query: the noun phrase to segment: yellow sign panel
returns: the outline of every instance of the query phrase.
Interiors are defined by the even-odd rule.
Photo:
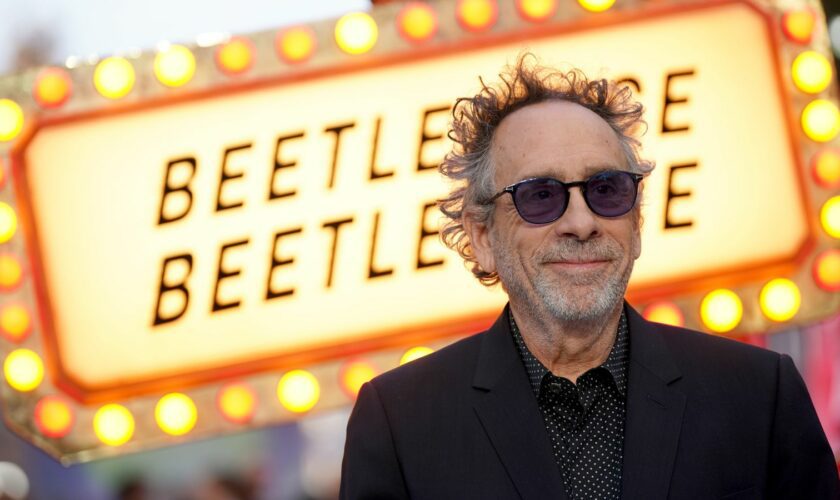
[[[490,76],[525,47],[518,42],[479,50],[116,115],[71,121],[39,130],[25,150],[22,159],[55,342],[55,357],[68,381],[84,394],[302,352],[324,357],[347,343],[494,314],[505,299],[475,284],[456,255],[438,244],[436,200],[447,191],[435,168],[448,146],[444,139],[451,102],[476,90],[476,75]],[[632,281],[633,289],[687,281],[695,277],[792,261],[809,235],[802,188],[764,16],[745,4],[737,4],[634,22],[604,30],[593,30],[533,40],[526,47],[547,63],[562,67],[573,61],[588,74],[627,79],[646,106],[649,129],[644,139],[645,153],[659,165],[645,185],[643,252]]]

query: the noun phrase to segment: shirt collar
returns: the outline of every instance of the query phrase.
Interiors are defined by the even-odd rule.
[[[617,389],[622,396],[626,396],[627,388],[627,368],[629,361],[629,329],[625,311],[622,309],[615,341],[606,360],[598,368],[604,368],[610,373]],[[535,394],[538,398],[542,380],[549,371],[530,351],[524,341],[514,319],[512,311],[509,311],[510,326],[517,349],[528,374],[530,383]]]

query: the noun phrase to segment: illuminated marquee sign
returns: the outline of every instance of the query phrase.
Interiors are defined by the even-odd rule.
[[[615,78],[632,86],[648,111],[644,154],[658,164],[645,183],[643,250],[631,283],[630,297],[652,318],[733,335],[811,322],[837,310],[840,284],[840,202],[836,196],[840,167],[837,136],[807,117],[813,103],[837,112],[830,64],[824,86],[817,80],[828,42],[812,9],[783,11],[773,3],[731,2],[617,5],[606,13],[529,11],[527,2],[472,2],[490,8],[480,17],[461,3],[387,5],[339,20],[188,48],[173,46],[132,59],[109,58],[96,65],[29,73],[0,82],[0,132],[3,167],[0,281],[5,287],[0,318],[6,363],[5,398],[9,423],[57,456],[79,459],[280,421],[312,409],[348,404],[361,381],[396,364],[407,347],[423,344],[437,347],[488,323],[504,303],[503,293],[482,288],[438,240],[435,202],[449,189],[435,169],[449,145],[445,135],[452,101],[476,91],[478,74],[489,79],[525,48],[550,65],[581,67],[588,75]],[[349,23],[368,30],[369,38],[348,39],[341,34]],[[811,54],[810,71],[796,70],[800,54]]]

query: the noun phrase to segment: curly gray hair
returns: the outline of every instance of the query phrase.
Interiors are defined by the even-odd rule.
[[[562,72],[527,61],[536,58],[533,54],[527,53],[519,56],[515,65],[506,67],[500,75],[501,82],[488,86],[480,77],[481,89],[475,96],[458,98],[452,111],[453,119],[448,136],[454,143],[453,149],[445,157],[439,168],[443,175],[456,182],[456,187],[438,205],[445,218],[441,231],[441,237],[446,246],[458,252],[482,284],[490,286],[498,282],[500,277],[494,272],[487,272],[480,267],[463,224],[463,217],[469,217],[479,223],[490,224],[494,205],[488,201],[495,194],[494,171],[490,151],[495,131],[503,119],[515,111],[529,105],[551,100],[569,101],[585,107],[603,118],[617,134],[631,170],[646,175],[653,170],[654,164],[639,157],[640,141],[633,136],[645,123],[642,118],[643,106],[633,98],[630,88],[605,79],[590,80],[578,69]]]

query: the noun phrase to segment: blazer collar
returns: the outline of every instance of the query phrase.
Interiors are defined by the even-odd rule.
[[[506,305],[502,313],[488,330],[484,333],[482,337],[478,361],[473,382],[473,386],[478,389],[491,390],[507,376],[509,372],[514,371],[521,366],[521,362],[516,351],[510,328],[510,316],[509,305]]]
[[[509,325],[509,307],[505,309],[489,330],[483,334],[472,387],[481,393],[475,405],[476,414],[522,498],[567,498],[538,406],[530,386],[525,369],[514,345]],[[629,304],[625,304],[630,334],[630,357],[622,482],[622,496],[626,498],[663,498],[667,497],[682,421],[685,397],[675,386],[682,376],[657,325],[644,320]]]
[[[675,363],[672,355],[664,340],[657,324],[649,322],[642,317],[635,309],[625,302],[625,311],[627,316],[630,335],[630,353],[631,363],[638,364],[648,370],[664,383],[669,384],[682,376],[681,372]]]
[[[682,376],[663,337],[662,326],[647,321],[627,304],[626,307],[630,329],[630,363],[626,411],[622,482],[622,497],[627,498],[667,498],[680,434],[686,397],[679,389],[679,381]]]
[[[483,335],[478,361],[473,382],[474,387],[489,390],[502,381],[509,370],[524,369],[513,342],[510,329],[509,304],[494,323]],[[639,364],[664,383],[668,384],[680,378],[682,374],[673,361],[672,356],[660,334],[656,325],[646,320],[632,307],[625,302],[625,307],[630,335],[630,358],[632,364]]]
[[[509,325],[509,311],[507,306],[504,311],[488,331],[483,334],[473,384],[478,393],[474,409],[479,420],[521,498],[526,499],[566,499],[561,473],[556,464],[546,429],[524,367],[515,348]]]

